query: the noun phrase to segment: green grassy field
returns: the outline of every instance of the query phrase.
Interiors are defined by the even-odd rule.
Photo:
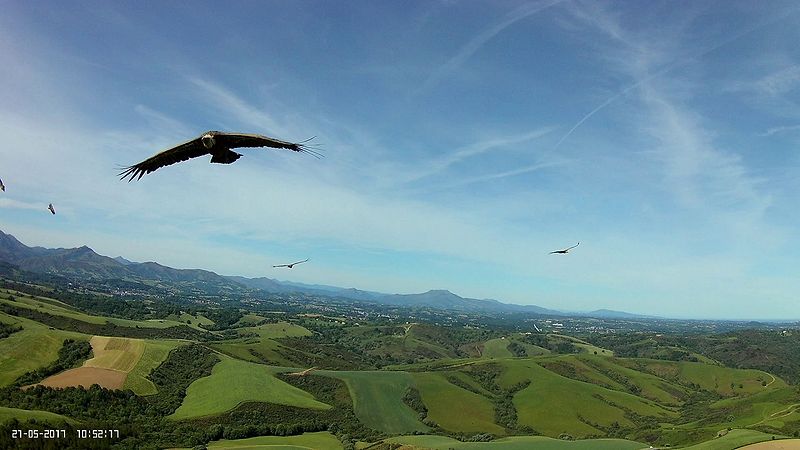
[[[403,436],[386,439],[386,442],[398,443],[436,450],[529,450],[633,450],[646,449],[648,445],[637,442],[619,439],[601,439],[568,441],[539,436],[522,436],[502,438],[489,442],[463,442],[444,436],[421,435],[417,436]]]
[[[280,322],[276,323],[269,323],[254,327],[246,327],[240,329],[240,333],[256,333],[259,337],[267,339],[273,339],[289,337],[297,337],[310,336],[311,332],[307,329],[299,325],[293,324],[286,322]]]
[[[133,368],[128,374],[123,389],[131,389],[135,394],[142,396],[157,394],[156,386],[150,380],[145,377],[154,369],[166,359],[170,350],[184,344],[182,341],[155,340],[144,340],[145,349],[139,360]]]
[[[413,385],[414,380],[409,373],[401,372],[367,371],[320,371],[316,374],[339,378],[345,382],[353,399],[355,413],[360,421],[371,428],[389,433],[405,433],[417,431],[428,431],[427,427],[418,420],[418,414],[404,403],[402,399],[408,387]]]
[[[267,366],[256,364],[223,356],[222,361],[215,365],[210,376],[198,379],[189,386],[182,404],[170,418],[176,420],[215,415],[231,410],[243,402],[264,402],[316,409],[330,409],[329,405],[318,401],[310,394],[275,378]]]
[[[28,410],[5,407],[0,407],[0,424],[13,419],[16,419],[22,422],[26,421],[30,419],[34,419],[38,422],[44,422],[50,424],[56,424],[65,422],[73,424],[77,423],[76,421],[65,416],[45,411]]]
[[[494,423],[494,408],[489,399],[449,383],[441,373],[414,373],[411,374],[425,404],[428,409],[428,417],[448,431],[463,432],[487,432],[495,434],[504,434],[504,429]],[[453,405],[459,405],[455,409]]]
[[[253,325],[266,319],[266,317],[251,313],[243,315],[235,325],[238,326],[248,326]]]
[[[772,440],[773,436],[780,439],[784,436],[763,433],[758,431],[739,429],[734,429],[723,436],[695,445],[689,447],[685,447],[686,450],[733,450],[749,444]]]
[[[295,436],[264,436],[245,439],[233,440],[223,440],[211,442],[206,446],[210,450],[221,450],[234,449],[238,450],[257,449],[284,450],[304,450],[308,449],[321,450],[340,450],[343,448],[341,443],[335,436],[328,432],[317,432],[315,433],[306,433]]]
[[[483,348],[482,357],[487,358],[503,358],[512,357],[513,355],[507,348],[510,341],[503,338],[497,338],[489,340],[484,343]]]
[[[196,315],[192,315],[186,312],[182,312],[178,315],[173,314],[166,317],[167,320],[179,322],[188,326],[195,329],[202,331],[206,331],[207,330],[199,325],[202,325],[207,327],[214,325],[213,321],[200,314]]]
[[[52,330],[42,324],[23,318],[11,316],[0,312],[0,319],[5,323],[12,323],[23,326],[23,330],[12,334],[8,337],[0,340],[0,386],[5,386],[11,383],[26,372],[45,366],[56,360],[63,341],[68,338],[76,340],[89,340],[90,336],[78,333],[59,330]]]

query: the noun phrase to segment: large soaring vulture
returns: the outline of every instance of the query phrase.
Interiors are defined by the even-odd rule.
[[[249,147],[267,147],[291,150],[297,152],[305,152],[317,157],[322,155],[300,143],[291,143],[256,134],[228,133],[217,131],[208,131],[199,137],[157,154],[135,165],[124,168],[120,174],[121,180],[129,177],[128,181],[139,179],[144,175],[165,166],[208,154],[212,155],[211,163],[229,164],[234,162],[242,155],[231,150],[232,148]]]
[[[286,267],[290,269],[295,265],[307,262],[309,260],[307,257],[307,259],[300,261],[295,262],[288,264],[283,264],[273,265],[273,268]]]
[[[568,248],[562,250],[558,250],[550,252],[550,254],[567,254],[569,251],[570,250],[576,247],[581,243],[579,241],[577,244]]]

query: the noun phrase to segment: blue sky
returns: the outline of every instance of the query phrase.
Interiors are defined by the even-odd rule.
[[[156,2],[135,4],[85,1],[62,6],[43,2],[7,2],[0,18],[0,175],[8,189],[0,198],[0,227],[30,245],[69,247],[87,244],[100,253],[187,268],[404,293],[447,288],[459,295],[570,310],[609,308],[671,317],[800,319],[800,246],[797,239],[800,197],[800,7],[794,2],[587,2],[563,1],[285,2]],[[201,158],[159,170],[132,184],[119,181],[115,171],[210,129],[261,133],[296,142],[314,136],[326,158],[253,149],[233,165],[223,166]],[[288,272],[270,266],[310,257],[312,262]],[[548,251],[582,242],[567,256],[548,256]],[[44,210],[50,201],[59,210],[55,217]]]

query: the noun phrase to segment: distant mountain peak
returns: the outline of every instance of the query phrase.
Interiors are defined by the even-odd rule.
[[[134,262],[127,259],[121,256],[116,256],[118,257],[112,258],[116,261],[124,265],[128,265],[135,264]]]

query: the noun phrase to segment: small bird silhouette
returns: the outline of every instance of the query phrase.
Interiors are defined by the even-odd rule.
[[[294,262],[289,264],[285,264],[273,265],[273,268],[284,267],[286,267],[290,269],[295,265],[307,262],[309,259],[307,258],[306,260]]]
[[[579,241],[577,244],[571,247],[561,250],[551,251],[550,254],[567,254],[569,251],[570,250],[576,247],[581,243]]]
[[[56,213],[56,212],[52,203],[50,203],[48,207],[48,209],[54,216]]]
[[[0,191],[5,191],[5,186],[0,178]]]

